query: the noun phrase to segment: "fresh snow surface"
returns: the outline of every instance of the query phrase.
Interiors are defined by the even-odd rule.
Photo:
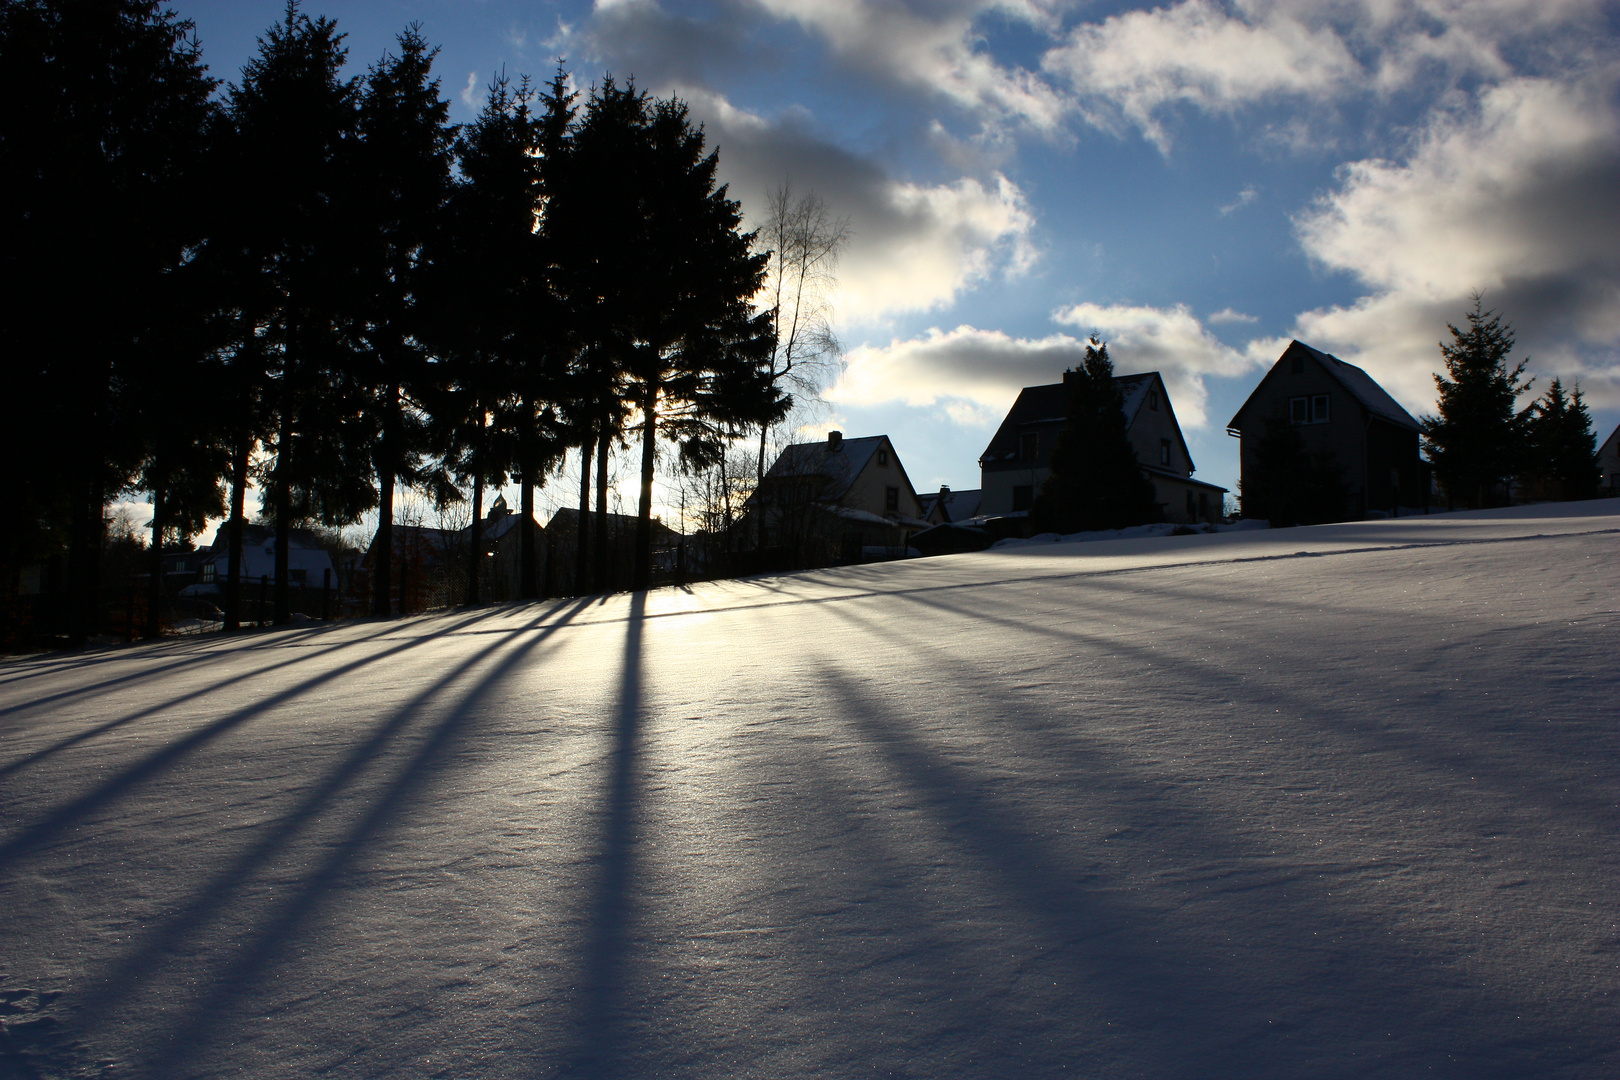
[[[1620,501],[1293,529],[1039,546],[578,601],[499,606],[389,622],[367,621],[0,662],[0,1075],[146,1077],[1605,1077],[1620,1076]]]

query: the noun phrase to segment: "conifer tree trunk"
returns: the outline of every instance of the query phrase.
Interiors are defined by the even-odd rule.
[[[651,566],[650,557],[651,534],[650,529],[650,512],[656,455],[656,422],[659,388],[656,382],[649,380],[643,400],[643,421],[640,490],[635,540],[634,567],[631,589],[635,591],[644,591],[650,587]]]
[[[163,540],[165,529],[165,479],[160,469],[152,493],[153,516],[150,526],[151,531],[150,572],[148,586],[147,607],[142,635],[146,639],[158,639],[161,635],[161,612],[163,597]]]
[[[535,491],[534,476],[535,464],[534,402],[526,398],[522,404],[523,427],[520,436],[520,455],[521,485],[519,533],[519,598],[526,601],[538,598],[538,580],[533,516]]]
[[[482,557],[482,531],[483,503],[485,415],[480,404],[479,411],[477,444],[474,451],[473,503],[472,520],[469,529],[470,544],[466,604],[473,605],[479,604],[479,573]]]
[[[580,448],[581,472],[576,543],[576,558],[574,587],[576,595],[584,595],[589,592],[590,577],[588,571],[590,521],[589,514],[590,509],[591,465],[594,446],[594,434],[588,433]]]
[[[277,463],[274,475],[275,535],[273,605],[273,624],[286,625],[291,619],[290,602],[289,558],[291,520],[291,439],[292,423],[290,412],[284,407],[281,420],[281,430],[278,442]]]
[[[236,633],[240,628],[245,508],[245,496],[252,442],[252,436],[244,431],[234,452],[230,517],[227,527],[227,576],[224,589],[224,631]]]
[[[379,514],[377,531],[372,546],[372,614],[386,618],[392,613],[390,600],[392,573],[394,492],[397,478],[397,445],[399,425],[399,387],[396,381],[385,389],[383,428],[376,463],[378,475]]]
[[[610,591],[612,566],[610,560],[607,500],[609,450],[611,442],[611,433],[604,422],[597,443],[596,508],[596,527],[594,539],[594,561],[595,593],[605,593]]]

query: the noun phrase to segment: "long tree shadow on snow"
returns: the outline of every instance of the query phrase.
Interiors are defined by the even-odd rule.
[[[566,1043],[558,1076],[584,1080],[602,1080],[617,1075],[623,1050],[630,1037],[626,1020],[629,1007],[622,992],[635,929],[636,823],[640,800],[637,777],[639,745],[644,724],[643,650],[646,592],[631,594],[603,798],[602,832],[598,845],[596,882],[586,909],[587,926],[581,952],[570,1045]]]
[[[411,736],[417,744],[394,774],[354,800],[358,814],[340,836],[324,845],[327,855],[294,882],[276,888],[273,907],[254,921],[250,934],[230,945],[194,1000],[175,1012],[174,1022],[152,1030],[139,1075],[158,1077],[189,1075],[218,1034],[230,1031],[244,1000],[265,989],[279,963],[294,949],[302,930],[340,890],[354,862],[373,848],[386,830],[409,812],[429,777],[450,757],[457,737],[480,718],[480,705],[538,648],[589,604],[589,598],[571,603],[560,617],[545,621],[546,615],[479,650],[418,694],[379,727],[315,788],[292,814],[193,897],[193,901],[116,965],[116,974],[132,976],[193,936],[231,897],[211,897],[206,890],[220,887],[231,873],[249,874],[272,858],[367,766],[384,758],[388,744]],[[449,709],[425,728],[413,730],[411,723],[436,697],[449,693],[481,664],[489,665]],[[86,1008],[86,1021],[101,1023],[127,995],[111,989],[94,1001],[95,1013]]]
[[[1451,1065],[1441,1076],[1521,1076],[1529,1062],[1502,1024],[1541,1012],[1529,999],[1502,1000],[1487,990],[1446,984],[1444,998],[1436,998],[1435,976],[1449,966],[1444,957],[1425,953],[1394,925],[1394,913],[1354,905],[1331,883],[1289,876],[1282,906],[1262,916],[1270,935],[1244,950],[1251,966],[1266,958],[1263,972],[1238,967],[1214,937],[1179,935],[1151,912],[1123,905],[1119,893],[1073,888],[1074,876],[1010,809],[1001,806],[968,767],[942,756],[883,700],[864,697],[853,681],[830,668],[827,677],[856,727],[909,790],[920,796],[967,859],[1003,882],[1008,903],[1037,917],[1061,964],[1085,979],[1100,980],[1131,1005],[1130,1018],[1148,1030],[1173,1020],[1158,1045],[1178,1047],[1173,1069],[1253,1075],[1300,1068],[1324,1053],[1367,1053],[1378,1040],[1369,1033],[1406,1029],[1417,1038],[1390,1058],[1363,1057],[1369,1071]],[[1237,892],[1267,886],[1266,849],[1240,833],[1186,824],[1208,820],[1210,806],[1191,804],[1175,807],[1180,826],[1169,851],[1153,852],[1188,867],[1260,867],[1219,887]],[[1074,743],[1053,760],[1089,761],[1083,781],[1110,805],[1131,805],[1141,779],[1068,726],[1030,731],[1040,743]],[[1286,1008],[1293,993],[1322,998],[1340,1027],[1349,1015],[1369,1034],[1354,1045],[1330,1046],[1321,1032],[1279,1029],[1262,1021]],[[997,699],[997,673],[982,665],[964,669],[960,656],[914,664],[956,685],[963,700]],[[885,624],[837,607],[835,613],[864,632],[916,650],[918,644]],[[1116,931],[1105,963],[1073,928],[1082,925]],[[1541,1046],[1539,1062],[1548,1068],[1579,1062],[1594,1049],[1566,1046],[1556,1063]],[[1197,665],[1180,666],[1157,652],[1153,658],[1170,679],[1210,674]],[[1325,943],[1345,938],[1355,942],[1330,948]],[[1007,685],[1000,700],[1015,696]]]
[[[292,702],[318,688],[367,666],[397,656],[425,643],[429,638],[415,638],[322,671],[302,681],[191,730],[126,767],[91,790],[45,814],[0,845],[0,871],[95,811],[111,802],[134,787],[164,772],[204,745],[260,715]],[[489,617],[485,612],[457,622],[457,627]],[[154,710],[138,710],[137,715],[148,715]]]

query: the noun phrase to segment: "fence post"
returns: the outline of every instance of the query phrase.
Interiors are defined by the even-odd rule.
[[[321,620],[326,622],[329,618],[329,601],[332,570],[330,566],[323,569],[323,587],[321,613]]]

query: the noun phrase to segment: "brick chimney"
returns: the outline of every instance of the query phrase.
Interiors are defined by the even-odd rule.
[[[837,430],[828,432],[826,448],[827,452],[831,453],[840,451],[843,439],[843,433]]]

